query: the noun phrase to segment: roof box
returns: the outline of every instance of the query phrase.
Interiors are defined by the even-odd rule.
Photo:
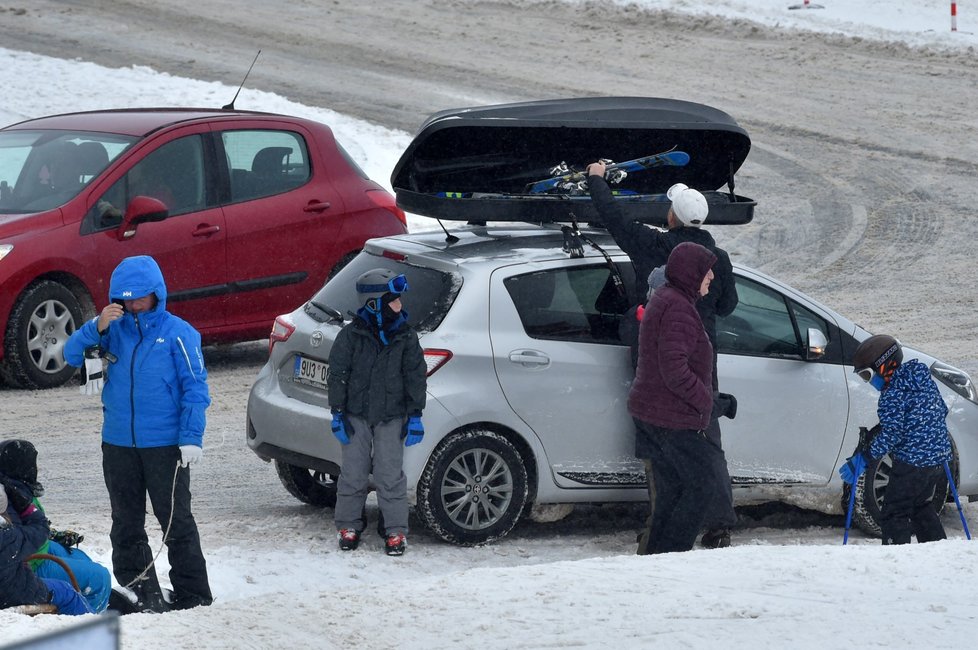
[[[603,158],[622,164],[669,151],[664,164],[647,168],[637,165],[612,187],[627,217],[654,225],[665,225],[669,206],[665,191],[678,181],[703,192],[710,204],[709,225],[749,223],[753,217],[754,200],[734,194],[734,178],[750,150],[750,138],[729,114],[705,105],[673,99],[634,97],[592,97],[538,101],[448,110],[434,114],[426,120],[394,168],[391,179],[399,207],[411,213],[443,219],[479,222],[498,221],[548,222],[577,220],[601,222],[586,191],[573,183],[538,183],[562,173],[554,171],[560,164],[578,182],[589,163]]]

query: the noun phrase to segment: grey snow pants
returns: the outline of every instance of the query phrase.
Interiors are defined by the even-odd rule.
[[[370,488],[370,477],[372,473],[380,510],[387,534],[408,533],[408,507],[406,491],[406,478],[402,469],[404,444],[401,436],[406,419],[401,417],[371,426],[362,418],[348,414],[348,422],[352,428],[350,432],[350,443],[343,448],[341,471],[337,485],[337,499],[334,514],[336,530],[354,529],[361,533],[366,526],[363,516],[364,505]]]

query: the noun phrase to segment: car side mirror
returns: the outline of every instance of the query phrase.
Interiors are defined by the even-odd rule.
[[[117,231],[118,239],[123,240],[131,238],[135,235],[137,225],[141,223],[161,221],[168,217],[168,210],[165,204],[157,199],[146,196],[136,196],[129,203]]]
[[[826,336],[819,328],[808,328],[808,343],[806,353],[806,360],[811,361],[818,360],[824,356],[828,343]]]

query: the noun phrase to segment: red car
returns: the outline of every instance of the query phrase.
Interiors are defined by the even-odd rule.
[[[367,177],[323,124],[288,116],[233,110],[191,109],[135,109],[75,113],[25,121],[0,130],[0,334],[0,375],[9,385],[42,389],[65,384],[76,370],[63,362],[62,345],[77,326],[105,306],[110,273],[122,258],[147,253],[159,261],[169,288],[168,308],[194,325],[208,344],[265,338],[275,317],[299,306],[372,237],[406,233],[406,216],[388,192]]]

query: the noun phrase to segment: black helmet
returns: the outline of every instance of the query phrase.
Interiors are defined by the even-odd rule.
[[[896,368],[902,363],[903,357],[901,344],[894,337],[887,335],[874,335],[860,343],[853,356],[854,371],[867,381],[871,380],[873,372],[888,380]]]
[[[40,496],[44,489],[37,480],[38,473],[37,462],[37,451],[32,443],[25,440],[14,439],[0,442],[0,473],[8,477],[22,482],[31,488],[36,496]]]

